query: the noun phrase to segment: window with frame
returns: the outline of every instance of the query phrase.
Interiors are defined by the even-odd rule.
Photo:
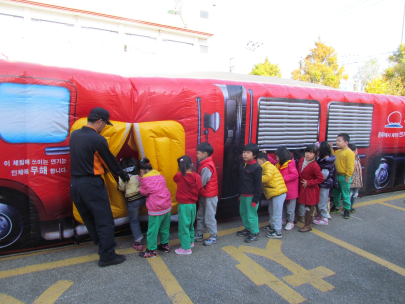
[[[284,147],[292,149],[298,149],[305,148],[308,144],[313,144],[318,141],[319,135],[320,103],[315,100],[287,99],[280,98],[259,98],[259,110],[257,142],[261,149],[271,150],[275,150],[279,147]]]
[[[335,142],[338,134],[341,133],[347,133],[350,137],[350,142],[354,143],[359,147],[369,147],[372,128],[373,109],[374,109],[373,104],[366,104],[342,102],[332,101],[334,102],[329,103],[328,109],[327,132],[326,137],[328,142]]]

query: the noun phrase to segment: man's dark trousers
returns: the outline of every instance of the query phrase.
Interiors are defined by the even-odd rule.
[[[70,191],[71,197],[94,243],[99,246],[100,261],[104,262],[109,261],[114,259],[116,255],[115,250],[116,244],[114,238],[114,222],[106,186],[103,179],[99,176],[72,176],[71,181],[71,189]]]

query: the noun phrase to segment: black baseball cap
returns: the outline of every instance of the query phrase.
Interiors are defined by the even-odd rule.
[[[104,120],[107,124],[112,126],[113,125],[109,120],[109,111],[108,111],[105,109],[100,107],[96,107],[91,110],[90,113],[88,117],[88,119],[96,119],[96,120],[100,119]]]

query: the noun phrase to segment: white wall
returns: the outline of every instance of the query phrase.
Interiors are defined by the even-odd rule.
[[[215,55],[209,52],[209,40],[199,38],[193,34],[182,32],[171,32],[154,28],[141,27],[134,23],[120,22],[113,20],[105,20],[88,16],[77,16],[72,13],[49,11],[0,2],[0,28],[0,52],[12,60],[39,63],[49,65],[72,67],[97,71],[129,75],[150,72],[181,72],[213,70],[210,58]],[[200,20],[200,9],[190,5],[188,9],[185,1],[183,13],[184,20],[189,20],[188,28],[203,30],[205,24],[209,24],[209,19]],[[163,15],[165,20],[177,20],[168,25],[176,25],[183,27],[180,16],[165,13],[166,8],[156,16]],[[47,1],[56,5],[75,7],[72,4],[77,4],[77,8],[90,10],[91,7],[80,5],[78,1]],[[114,10],[107,12],[108,8],[100,12],[114,15]],[[124,16],[130,18],[131,14],[125,12]],[[137,9],[137,16],[142,14]],[[155,15],[152,21],[157,22]],[[117,13],[121,10],[114,9]]]

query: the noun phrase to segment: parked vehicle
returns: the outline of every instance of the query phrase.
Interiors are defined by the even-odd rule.
[[[219,190],[218,218],[230,217],[238,215],[238,169],[244,144],[251,142],[258,143],[261,148],[271,152],[282,145],[294,151],[317,141],[335,141],[338,133],[345,132],[350,134],[352,142],[356,143],[364,170],[364,185],[361,195],[405,189],[405,131],[404,127],[405,101],[403,97],[379,95],[341,91],[320,85],[265,77],[222,73],[202,74],[187,78],[169,77],[125,77],[79,70],[0,60],[0,227],[0,254],[51,246],[73,241],[76,236],[87,232],[69,197],[70,177],[69,136],[72,131],[84,125],[91,109],[98,106],[108,109],[114,126],[105,128],[103,132],[117,160],[127,156],[148,157],[154,167],[164,175],[172,195],[174,220],[177,209],[175,198],[176,186],[171,177],[177,172],[176,158],[185,154],[195,157],[195,147],[205,140],[214,146],[213,159],[217,167]],[[108,189],[116,225],[127,223],[127,213],[122,195],[117,189],[117,178],[109,173],[104,176]]]

